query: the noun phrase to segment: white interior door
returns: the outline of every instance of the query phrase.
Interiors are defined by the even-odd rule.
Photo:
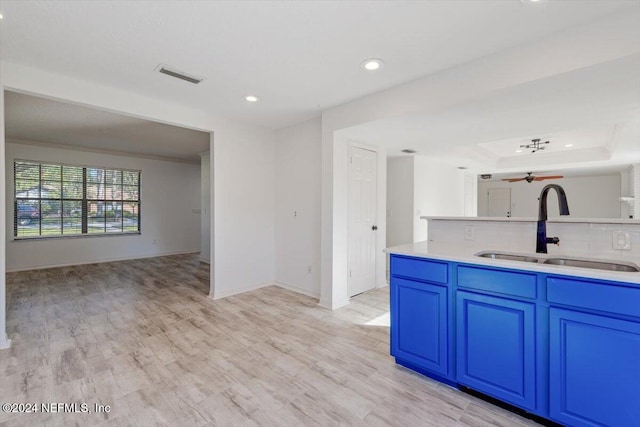
[[[377,231],[376,212],[377,152],[355,147],[351,147],[350,154],[349,181],[349,234],[348,239],[349,243],[348,254],[349,273],[348,286],[349,296],[353,296],[374,288],[375,284],[376,236]]]
[[[511,188],[490,188],[488,191],[488,215],[491,217],[511,217]]]

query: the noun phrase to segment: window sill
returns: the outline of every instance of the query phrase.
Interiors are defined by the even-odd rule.
[[[94,234],[70,235],[41,236],[25,237],[13,237],[12,242],[21,242],[37,240],[48,240],[71,239],[82,239],[86,238],[107,237],[130,236],[137,236],[141,235],[141,232],[127,232],[123,233],[116,233]]]

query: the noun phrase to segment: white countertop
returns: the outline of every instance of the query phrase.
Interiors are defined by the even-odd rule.
[[[481,221],[504,222],[537,222],[537,218],[523,217],[453,217],[431,216],[421,216],[420,219],[431,220],[469,221]],[[590,223],[613,224],[633,224],[640,225],[640,219],[627,219],[605,218],[584,218],[562,217],[548,219],[547,222],[554,223]]]
[[[447,261],[460,262],[479,265],[507,268],[554,274],[623,282],[633,284],[640,284],[640,272],[624,272],[610,271],[564,266],[518,261],[501,260],[474,256],[477,251],[454,244],[424,241],[416,243],[387,248],[385,252],[391,254],[398,254]],[[541,258],[553,256],[559,257],[555,255],[520,253],[519,254]],[[495,252],[518,254],[519,253],[500,250],[495,250]],[[488,247],[482,251],[492,251],[492,248]],[[588,259],[581,256],[580,259]]]

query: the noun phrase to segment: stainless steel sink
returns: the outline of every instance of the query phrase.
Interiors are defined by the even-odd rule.
[[[630,262],[586,259],[553,256],[548,258],[546,254],[540,254],[540,257],[524,254],[515,254],[506,252],[488,251],[476,253],[475,256],[492,259],[503,260],[516,261],[573,267],[622,272],[640,272],[640,268],[635,264]]]
[[[526,255],[521,255],[513,254],[498,252],[481,252],[474,255],[481,257],[494,259],[515,261],[519,261],[536,263],[539,261],[538,258]]]
[[[546,264],[566,266],[574,267],[595,269],[612,271],[631,272],[640,272],[640,268],[636,265],[632,263],[601,261],[586,260],[567,258],[549,258],[541,261]]]

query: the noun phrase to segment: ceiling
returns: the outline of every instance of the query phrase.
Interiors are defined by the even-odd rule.
[[[353,139],[385,146],[390,156],[402,155],[401,150],[408,148],[456,166],[465,166],[479,173],[503,173],[582,168],[598,169],[602,167],[640,163],[640,53],[499,90],[480,98],[431,113],[390,118],[364,124],[349,129],[344,134]],[[535,138],[550,142],[543,151],[533,153],[529,150],[515,151]]]
[[[5,130],[7,138],[31,142],[61,144],[89,149],[130,154],[196,163],[200,163],[199,153],[209,151],[209,133],[197,131],[126,116],[77,105],[6,91],[5,96]]]
[[[321,110],[481,57],[617,12],[635,13],[634,1],[542,1],[535,3],[517,0],[475,1],[435,1],[300,1],[296,2],[176,1],[73,1],[0,1],[4,18],[0,23],[0,50],[3,60],[19,63],[165,100],[244,122],[278,129],[320,114]],[[207,79],[196,86],[153,71],[160,62]],[[377,72],[367,72],[360,67],[360,62],[369,57],[383,58],[385,66]],[[255,94],[263,100],[251,105],[244,100],[246,94]]]

